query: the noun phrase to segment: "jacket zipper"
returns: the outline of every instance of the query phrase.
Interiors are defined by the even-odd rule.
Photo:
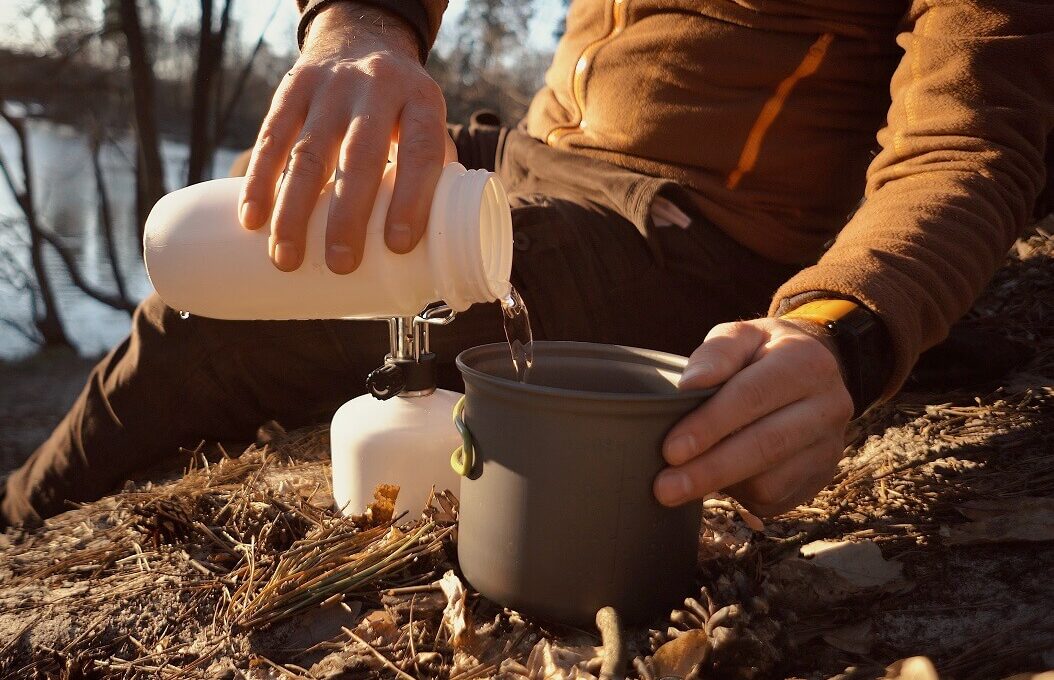
[[[585,81],[592,62],[600,48],[614,40],[628,26],[628,8],[629,0],[612,0],[609,6],[611,29],[604,35],[586,46],[577,60],[571,82],[573,123],[555,127],[546,135],[546,143],[551,146],[555,146],[567,135],[583,131],[588,125],[584,117],[585,97]]]

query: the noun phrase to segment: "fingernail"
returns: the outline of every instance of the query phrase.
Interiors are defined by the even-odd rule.
[[[335,243],[328,246],[326,256],[327,267],[333,272],[339,274],[347,274],[353,271],[357,266],[356,258],[352,248],[344,244],[339,243]]]
[[[710,372],[710,368],[708,365],[700,363],[695,363],[688,366],[681,375],[678,385],[679,387],[684,385],[688,382],[698,377],[706,374]]]
[[[243,203],[240,210],[240,220],[243,226],[250,228],[259,226],[261,221],[260,214],[260,206],[256,201],[248,200]]]
[[[273,261],[277,268],[283,271],[294,271],[299,265],[299,256],[297,248],[291,241],[285,240],[274,243],[273,253]]]
[[[409,224],[395,224],[390,227],[388,235],[388,243],[391,249],[397,252],[408,252],[412,246],[412,232]]]
[[[665,505],[676,505],[688,499],[691,492],[691,485],[688,476],[679,470],[665,470],[658,475],[655,484],[655,492],[659,501]]]
[[[700,452],[696,439],[690,432],[676,437],[669,442],[666,447],[664,456],[668,463],[675,465],[680,465],[694,457]]]

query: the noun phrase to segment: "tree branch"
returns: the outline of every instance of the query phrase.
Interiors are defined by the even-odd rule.
[[[84,277],[76,263],[76,259],[57,234],[37,225],[38,232],[42,239],[48,243],[59,256],[68,272],[72,283],[86,295],[112,308],[132,314],[135,309],[135,304],[131,302],[101,290],[93,285]]]
[[[276,15],[282,0],[275,0],[270,14],[246,62],[243,66],[235,83],[235,87],[229,100],[217,120],[214,136],[215,143],[219,145],[225,137],[231,119],[245,87],[251,74],[253,65],[265,42],[265,35]],[[217,104],[221,104],[218,99]]]
[[[114,237],[114,230],[110,197],[101,163],[101,123],[96,120],[93,126],[90,148],[93,171],[95,179],[98,204],[98,218],[104,238],[118,299],[128,302],[128,297],[124,281],[120,271],[117,250]]]
[[[21,165],[23,176],[23,188],[20,192],[4,157],[0,153],[0,172],[11,191],[24,215],[32,238],[39,238],[51,246],[59,256],[68,272],[72,283],[88,296],[115,309],[133,313],[135,306],[131,302],[105,292],[92,285],[82,274],[74,257],[58,236],[40,224],[32,201],[33,193],[32,174],[26,149],[25,121],[8,113],[0,102],[0,115],[15,131],[21,150]],[[39,285],[46,285],[40,278],[46,276],[42,266],[35,266]],[[46,295],[45,299],[50,299],[50,295]]]

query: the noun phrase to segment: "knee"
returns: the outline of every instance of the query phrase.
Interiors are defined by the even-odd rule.
[[[153,372],[170,373],[182,365],[187,356],[187,350],[196,336],[182,321],[179,312],[166,305],[156,293],[152,293],[140,303],[133,313],[129,335],[108,354],[96,367],[90,382],[98,382],[100,387],[113,381],[120,383],[130,379],[132,373]]]
[[[193,324],[188,323],[188,319],[182,317],[180,312],[165,304],[156,292],[151,294],[140,303],[133,314],[131,328],[132,340],[141,342],[164,338],[170,340],[189,335],[198,335],[193,328],[208,320],[195,318]]]
[[[133,314],[132,325],[133,329],[138,329],[147,326],[159,329],[163,329],[178,320],[178,313],[163,302],[158,294],[152,293],[140,303]]]
[[[25,472],[21,468],[13,473],[5,480],[0,480],[0,533],[10,527],[19,526],[27,529],[41,525],[42,517],[33,507],[26,494]]]

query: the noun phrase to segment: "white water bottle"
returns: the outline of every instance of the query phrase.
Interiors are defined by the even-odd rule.
[[[216,179],[184,188],[160,198],[148,217],[144,235],[144,258],[151,283],[169,307],[203,317],[234,320],[273,320],[400,317],[412,316],[429,304],[441,300],[458,312],[475,303],[493,301],[508,295],[512,256],[511,211],[503,188],[494,174],[452,163],[445,167],[434,192],[427,231],[419,244],[408,254],[391,253],[384,241],[384,226],[394,182],[395,164],[387,165],[368,224],[361,266],[348,275],[333,274],[325,264],[325,231],[334,185],[327,183],[308,221],[304,264],[294,272],[280,272],[268,258],[269,223],[252,232],[240,226],[237,203],[244,178]]]

